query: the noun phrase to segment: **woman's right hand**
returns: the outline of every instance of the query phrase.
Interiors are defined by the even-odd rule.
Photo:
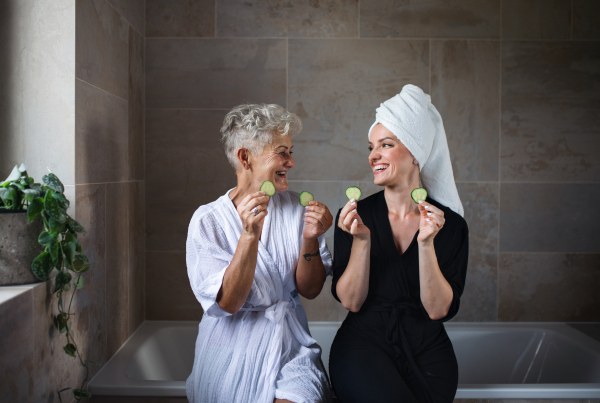
[[[357,212],[355,200],[351,198],[341,211],[338,223],[338,227],[350,234],[354,236],[355,239],[365,240],[370,239],[370,231],[367,226],[363,224],[362,220]]]
[[[267,207],[270,197],[263,191],[253,193],[245,197],[237,207],[237,211],[241,218],[243,229],[243,234],[253,237],[260,238],[265,217],[267,214]],[[252,210],[256,206],[260,213],[255,214]]]

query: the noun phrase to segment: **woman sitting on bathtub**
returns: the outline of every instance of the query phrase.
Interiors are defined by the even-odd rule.
[[[331,402],[329,385],[320,361],[320,348],[309,334],[307,319],[298,294],[311,299],[319,294],[331,267],[331,256],[325,244],[323,234],[332,224],[333,218],[325,205],[314,201],[306,209],[299,204],[298,194],[287,191],[287,173],[294,165],[291,136],[300,132],[302,125],[298,117],[279,105],[239,105],[226,115],[221,132],[227,156],[237,175],[237,186],[215,201],[199,208],[192,217],[189,227],[186,251],[188,273],[192,289],[205,311],[199,327],[193,369],[185,385],[190,403],[213,403]],[[266,179],[275,184],[276,194],[270,197],[258,190]]]
[[[458,368],[452,345],[442,323],[456,315],[465,281],[468,252],[468,227],[462,216],[463,210],[454,181],[446,138],[440,116],[427,95],[418,87],[406,85],[400,94],[382,104],[377,110],[376,121],[369,132],[369,161],[374,173],[374,182],[385,190],[356,203],[352,200],[339,212],[336,221],[332,293],[350,311],[334,339],[330,357],[330,372],[333,388],[342,403],[385,402],[452,402],[457,388]],[[411,190],[420,187],[419,179],[431,197],[417,205],[411,198]]]

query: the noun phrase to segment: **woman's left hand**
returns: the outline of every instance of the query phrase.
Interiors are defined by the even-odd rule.
[[[307,207],[304,219],[306,225],[303,232],[303,238],[308,239],[314,239],[325,233],[332,225],[333,218],[327,206],[316,201],[311,201]]]
[[[438,208],[424,201],[418,204],[420,215],[419,234],[417,240],[420,243],[425,244],[432,243],[435,236],[443,226],[445,222],[444,214],[445,213]]]

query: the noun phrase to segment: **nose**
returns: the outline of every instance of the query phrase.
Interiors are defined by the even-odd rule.
[[[369,163],[372,164],[376,162],[376,161],[380,159],[380,153],[374,148],[373,148],[370,153],[369,156]]]
[[[294,167],[295,166],[295,162],[293,157],[290,155],[289,159],[287,160],[285,165],[290,169]]]

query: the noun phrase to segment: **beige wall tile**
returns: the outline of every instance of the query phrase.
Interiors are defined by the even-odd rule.
[[[600,4],[595,0],[573,0],[573,4],[572,39],[577,40],[600,40]]]
[[[597,270],[600,265],[600,254],[539,253],[533,254],[521,253],[517,254],[503,253],[500,256],[499,279],[499,293],[498,320],[506,321],[597,321],[600,298],[597,291],[600,286],[600,277]]]
[[[358,0],[328,0],[317,2],[305,0],[284,1],[276,0],[254,0],[242,2],[234,0],[226,0],[218,2],[217,13],[217,36],[226,37],[358,37]]]
[[[194,295],[189,282],[185,258],[185,252],[146,252],[146,320],[188,320],[201,321],[203,311],[200,303]]]
[[[215,37],[215,0],[169,0],[168,2],[161,0],[146,0],[146,37]]]
[[[129,184],[129,209],[128,214],[129,218],[129,249],[128,253],[129,265],[128,271],[129,325],[129,334],[132,334],[144,320],[144,306],[145,300],[144,296],[145,282],[145,219],[144,182],[133,182]]]
[[[497,309],[498,253],[485,253],[472,249],[470,245],[467,274],[464,290],[460,300],[460,306],[459,311],[452,321],[467,322],[497,321]]]
[[[286,39],[167,39],[147,38],[146,43],[146,108],[229,108],[244,103],[275,103],[286,107]]]
[[[107,0],[128,22],[131,26],[141,34],[144,35],[145,29],[144,30],[145,10],[145,0]]]
[[[503,46],[501,180],[518,181],[597,181],[600,176],[600,143],[598,135],[600,116],[597,112],[600,108],[600,42],[505,42]]]
[[[372,180],[372,173],[368,163],[368,145],[367,132],[375,117],[375,109],[383,102],[401,91],[403,85],[411,83],[419,86],[428,93],[429,71],[429,42],[419,40],[289,39],[289,110],[295,113],[303,120],[304,131],[294,139],[294,145],[296,166],[289,178],[296,180]]]
[[[146,166],[146,216],[147,250],[174,250],[185,251],[185,241],[190,220],[195,210],[200,206],[214,201],[228,190],[236,186],[237,180],[233,169],[229,164],[220,141],[220,129],[226,111],[155,110],[151,110],[146,119],[146,157],[149,162]]]
[[[503,39],[543,39],[548,40],[567,39],[571,39],[571,0],[503,0],[502,5],[502,33]]]
[[[300,298],[307,315],[308,321],[343,321],[347,315],[349,311],[344,308],[342,304],[333,297],[331,289],[332,285],[332,277],[328,276],[321,292],[314,300],[308,300],[301,296]]]
[[[113,355],[129,336],[129,292],[130,288],[129,281],[129,257],[130,235],[129,211],[132,183],[107,183],[106,188],[106,282],[107,354],[108,358]]]
[[[360,37],[400,37],[407,38],[412,37],[425,38],[430,37],[469,38],[500,38],[500,0],[487,0],[483,1],[473,0],[427,1],[406,1],[400,2],[392,0],[361,0],[360,5]]]
[[[442,116],[449,146],[455,180],[460,181],[483,181],[498,180],[499,170],[500,104],[500,79],[501,45],[500,41],[434,40],[432,44],[431,57],[431,92],[432,102]]]
[[[29,290],[18,295],[0,305],[0,358],[0,395],[5,402],[20,402],[33,401],[35,373],[34,358],[34,346],[32,309],[33,291]]]
[[[501,183],[500,218],[500,252],[577,252],[596,253],[600,252],[600,244],[597,240],[596,229],[600,224],[600,215],[589,211],[585,206],[594,206],[600,202],[600,184],[531,184]]]
[[[112,182],[126,180],[129,174],[128,147],[128,112],[127,101],[96,88],[85,82],[77,79],[76,86],[76,136],[75,140],[76,160],[76,179],[78,184],[91,183]]]
[[[123,99],[127,99],[128,93],[128,50],[129,26],[126,20],[107,2],[103,0],[89,0],[76,3],[77,22],[76,41],[76,77]]]
[[[144,40],[143,36],[130,27],[129,32],[129,65],[128,106],[128,152],[129,174],[128,178],[131,180],[142,180],[144,177],[144,111],[145,102],[144,89],[145,85],[144,78]]]

